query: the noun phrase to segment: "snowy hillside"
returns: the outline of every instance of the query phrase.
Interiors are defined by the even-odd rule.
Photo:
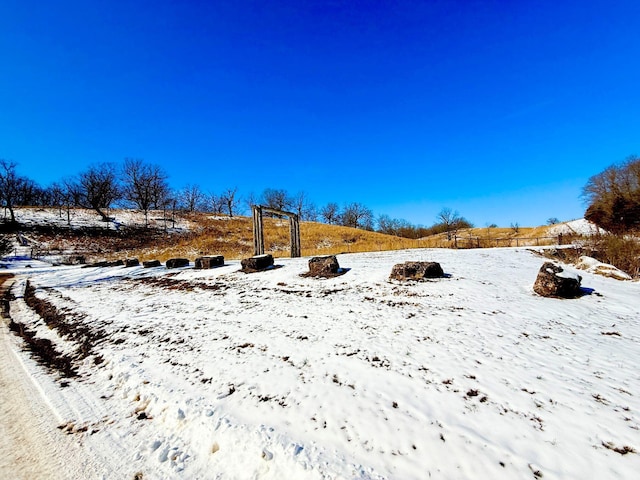
[[[42,226],[79,229],[84,228],[117,229],[123,226],[136,227],[145,226],[145,217],[142,211],[126,209],[109,210],[108,214],[113,221],[107,223],[103,222],[97,212],[89,209],[73,208],[69,210],[65,208],[39,207],[20,207],[15,209],[16,221],[25,227]],[[178,214],[173,215],[171,211],[153,210],[148,212],[147,220],[150,227],[165,229],[171,231],[181,231],[189,228],[191,224]]]
[[[344,276],[323,280],[302,277],[309,259],[279,259],[275,270],[252,274],[239,273],[239,261],[214,270],[71,267],[16,269],[11,316],[68,353],[76,352],[79,340],[62,339],[35,316],[22,299],[27,280],[36,288],[36,297],[50,302],[93,335],[94,342],[75,379],[56,379],[22,352],[17,354],[63,428],[58,434],[78,439],[97,478],[258,479],[465,479],[469,478],[634,479],[640,470],[640,285],[581,272],[586,295],[574,300],[541,298],[531,289],[543,259],[526,249],[488,249],[484,250],[419,250],[338,256],[341,266],[350,269]],[[449,277],[420,283],[401,283],[387,280],[393,265],[409,260],[439,261]],[[21,342],[12,335],[10,343],[16,352]]]
[[[607,232],[593,223],[583,218],[551,226],[548,231],[548,235],[555,236],[560,234],[567,235],[572,235],[591,236],[599,234],[604,234]]]

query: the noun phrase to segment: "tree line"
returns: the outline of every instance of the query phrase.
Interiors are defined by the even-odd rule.
[[[629,157],[622,163],[612,165],[589,179],[583,190],[583,194],[589,204],[584,217],[600,227],[615,234],[623,234],[640,231],[640,157],[634,155]]]
[[[409,238],[419,238],[434,234],[447,232],[449,236],[454,235],[458,229],[473,227],[471,223],[449,208],[443,208],[432,226],[428,227],[413,224],[403,219],[397,219],[383,214],[376,219],[372,210],[360,202],[353,202],[341,205],[333,201],[318,207],[304,191],[293,194],[282,189],[267,188],[259,195],[251,193],[244,197],[239,196],[237,187],[227,188],[219,192],[205,192],[199,185],[191,184],[179,190],[172,189],[168,182],[168,176],[161,167],[133,158],[125,158],[122,164],[107,163],[92,165],[77,175],[42,187],[32,180],[18,173],[16,163],[0,159],[0,202],[9,214],[9,223],[16,223],[14,207],[25,206],[55,207],[67,211],[68,221],[70,209],[76,207],[93,209],[104,222],[111,220],[108,213],[109,209],[117,207],[138,209],[144,213],[146,225],[150,210],[170,209],[174,211],[193,212],[207,212],[233,217],[250,211],[251,206],[259,204],[274,209],[295,213],[304,221],[313,221],[356,228]]]

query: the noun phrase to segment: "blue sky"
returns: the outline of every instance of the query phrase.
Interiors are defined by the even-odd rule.
[[[361,202],[379,213],[430,226],[443,206],[452,208],[477,225],[541,225],[550,217],[568,220],[581,217],[585,208],[579,193],[590,176],[640,151],[640,87],[640,34],[637,27],[639,1],[302,1],[61,1],[0,0],[0,158],[18,162],[18,172],[44,185],[82,172],[90,163],[115,162],[131,157],[162,166],[176,190],[190,183],[214,193],[235,186],[242,195],[274,188],[305,192],[316,204]]]

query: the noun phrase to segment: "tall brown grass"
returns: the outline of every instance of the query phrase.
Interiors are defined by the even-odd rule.
[[[457,239],[448,239],[445,233],[419,239],[410,239],[347,227],[311,222],[301,222],[301,255],[308,256],[422,248],[481,248],[505,246],[543,245],[544,241],[533,236],[543,237],[546,233],[545,227],[533,228],[520,228],[518,232],[508,228],[479,228],[467,229],[457,232]],[[192,225],[198,225],[190,233],[177,236],[168,236],[150,243],[147,247],[118,251],[118,257],[136,257],[142,260],[157,259],[162,261],[174,257],[194,258],[205,255],[223,255],[228,259],[238,259],[253,256],[253,239],[252,220],[247,217],[219,217],[203,214],[194,214],[190,219]],[[265,252],[277,257],[288,257],[290,253],[289,224],[288,219],[264,218],[264,232]],[[553,239],[546,243],[555,243]]]

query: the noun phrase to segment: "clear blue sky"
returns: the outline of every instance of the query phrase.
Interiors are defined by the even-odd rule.
[[[588,177],[640,150],[640,30],[640,1],[490,1],[275,1],[62,0],[56,1],[0,0],[0,158],[18,162],[18,172],[44,185],[81,172],[90,164],[137,158],[164,168],[174,189],[193,183],[212,193],[236,186],[242,195],[272,187],[306,192],[316,204],[362,202],[375,212],[430,226],[442,207],[452,208],[480,227],[489,223],[530,225],[543,224],[550,217],[568,220],[581,217],[585,209],[579,194]]]

